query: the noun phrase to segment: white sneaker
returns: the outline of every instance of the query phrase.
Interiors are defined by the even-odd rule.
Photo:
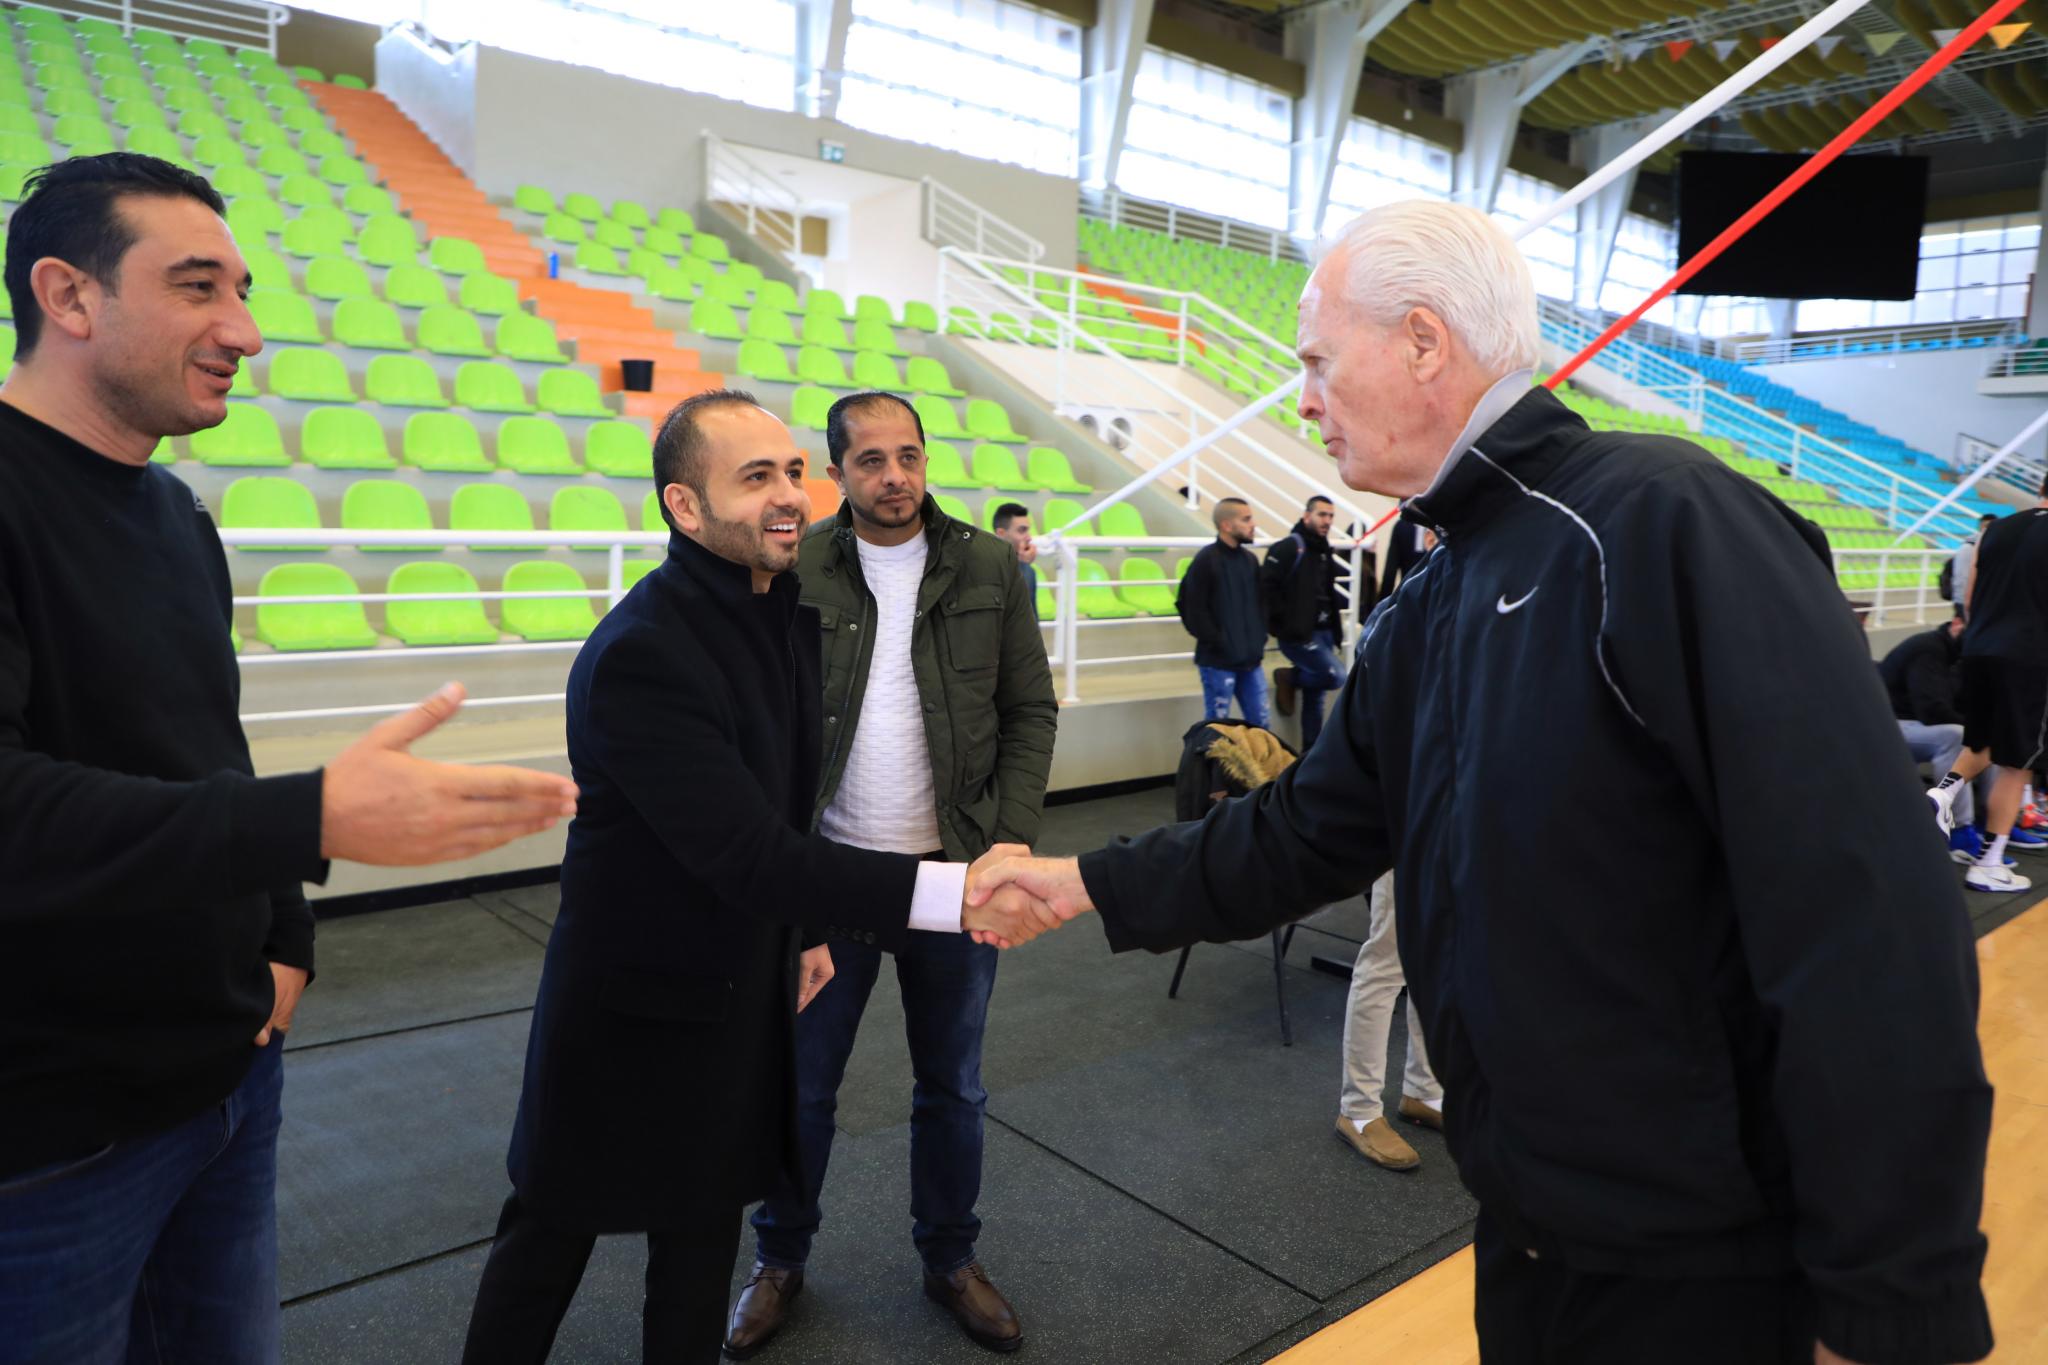
[[[1982,892],[2010,893],[2028,891],[2031,887],[2030,879],[2004,867],[1992,867],[1979,864],[1972,866],[1966,874],[1965,881],[1969,889]]]
[[[1937,789],[1929,789],[1927,795],[1932,806],[1937,826],[1944,838],[1952,834],[1954,826],[1951,803],[1954,791],[1959,788],[1950,788],[1946,795]]]

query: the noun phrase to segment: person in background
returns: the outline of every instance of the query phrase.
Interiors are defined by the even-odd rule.
[[[1955,769],[1964,752],[1965,719],[1959,708],[1959,664],[1964,623],[1960,607],[1953,618],[1934,629],[1909,636],[1890,651],[1878,666],[1908,751],[1916,761],[1929,763],[1934,773],[1942,776]],[[1949,837],[1952,858],[1961,864],[1975,863],[1984,851],[1973,786],[1989,789],[1992,779],[1988,774],[1959,787],[1951,808],[1955,826]],[[2035,846],[2040,837],[2015,827],[2009,838],[2014,845]]]
[[[1203,688],[1205,713],[1210,720],[1228,718],[1234,697],[1245,720],[1263,728],[1269,724],[1263,657],[1267,638],[1258,558],[1248,547],[1256,534],[1253,511],[1243,499],[1223,498],[1211,509],[1217,540],[1196,553],[1178,589],[1177,604],[1182,623],[1195,640],[1194,658]]]
[[[1015,545],[1019,568],[1029,593],[1035,605],[1038,582],[1035,564],[1038,552],[1034,541],[1030,510],[1021,503],[1007,502],[998,507],[993,518],[994,533]]]
[[[1031,591],[1018,571],[1015,544],[948,517],[926,493],[923,427],[913,406],[894,394],[866,391],[837,399],[826,417],[830,473],[843,495],[838,515],[803,539],[798,562],[804,604],[817,610],[823,627],[825,733],[812,817],[819,834],[850,847],[916,856],[935,866],[967,864],[1000,845],[1027,845],[1037,837],[1059,714]],[[958,933],[910,932],[892,946],[914,1078],[910,1111],[912,1237],[923,1265],[923,1288],[977,1344],[1007,1353],[1023,1344],[1022,1321],[976,1257],[986,1098],[979,1065],[999,953]],[[836,977],[796,1027],[797,1172],[754,1212],[757,1258],[728,1323],[726,1354],[743,1360],[760,1350],[785,1323],[823,1218],[821,1199],[834,1138],[837,1095],[885,954],[875,943],[835,945]]]
[[[1412,1170],[1420,1165],[1420,1157],[1384,1117],[1383,1093],[1393,1013],[1405,983],[1399,956],[1395,914],[1394,873],[1388,872],[1374,882],[1370,895],[1370,927],[1352,968],[1342,1042],[1343,1073],[1336,1133],[1339,1139],[1376,1164],[1394,1171]],[[1399,1114],[1407,1122],[1443,1132],[1443,1092],[1430,1067],[1419,1014],[1411,991],[1408,996],[1405,1064]]]
[[[1976,531],[1962,541],[1949,564],[1950,598],[1966,617],[1969,605],[1968,594],[1974,558],[1985,533],[1999,518],[1996,513],[1983,513],[1980,518]]]
[[[470,857],[549,826],[575,810],[575,784],[551,773],[424,762],[406,749],[455,715],[464,694],[456,684],[374,727],[321,770],[256,778],[242,725],[228,560],[208,511],[185,482],[150,458],[160,441],[220,425],[234,376],[263,343],[245,303],[251,274],[223,219],[224,202],[205,179],[151,156],[117,153],[69,159],[32,175],[8,226],[4,275],[17,337],[13,368],[0,391],[0,1361],[202,1360],[210,1365],[269,1365],[281,1352],[275,1193],[284,1036],[313,973],[314,919],[300,884],[325,881],[331,858],[412,867]]]
[[[1284,716],[1292,714],[1298,690],[1301,707],[1301,734],[1304,749],[1313,745],[1321,729],[1325,696],[1341,685],[1343,673],[1338,657],[1340,614],[1337,591],[1338,573],[1329,538],[1335,512],[1331,499],[1319,494],[1308,499],[1302,516],[1289,534],[1269,545],[1260,575],[1268,627],[1290,665],[1274,671],[1277,710]]]
[[[1381,600],[1391,596],[1396,589],[1428,556],[1436,547],[1437,539],[1433,528],[1398,519],[1390,525],[1387,534],[1387,553],[1379,589]]]

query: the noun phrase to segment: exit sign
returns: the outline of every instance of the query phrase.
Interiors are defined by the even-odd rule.
[[[819,145],[819,153],[822,160],[834,163],[843,163],[845,159],[845,145],[834,141],[821,139]]]

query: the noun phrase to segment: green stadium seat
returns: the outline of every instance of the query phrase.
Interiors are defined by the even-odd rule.
[[[731,274],[717,274],[705,282],[701,291],[703,297],[715,300],[736,308],[748,306],[753,291],[743,282]]]
[[[231,380],[231,384],[227,396],[233,398],[252,398],[259,395],[253,376],[253,368],[246,364],[240,364],[237,368]]]
[[[668,231],[680,234],[693,234],[695,227],[693,215],[688,211],[680,208],[671,207],[661,209],[656,216],[656,225]]]
[[[649,292],[653,297],[672,302],[689,303],[695,299],[699,291],[699,286],[687,272],[672,266],[658,266],[645,276]]]
[[[666,260],[671,260],[688,255],[688,244],[676,234],[658,226],[648,226],[641,235],[641,246]]]
[[[903,307],[902,322],[904,326],[929,333],[936,333],[939,327],[937,315],[933,307],[928,303],[912,300],[905,303]]]
[[[596,626],[597,618],[590,597],[505,598],[500,605],[501,622],[505,630],[530,641],[567,641],[585,639]],[[555,561],[533,560],[510,565],[503,579],[503,592],[586,592],[589,586],[572,566]]]
[[[599,244],[617,251],[629,250],[638,245],[638,238],[630,227],[606,218],[592,226],[590,235],[592,240]]]
[[[605,405],[595,379],[581,370],[563,367],[543,371],[539,377],[537,388],[538,405],[542,411],[564,416],[587,416],[607,418],[613,415],[611,409]]]
[[[303,134],[327,129],[327,121],[322,113],[308,105],[286,106],[280,114],[280,122],[287,128]]]
[[[116,99],[109,116],[111,123],[125,129],[149,128],[168,129],[168,121],[165,113],[152,96],[138,95]]]
[[[912,391],[947,398],[963,397],[965,393],[953,383],[942,362],[927,356],[911,356],[906,362],[907,387]]]
[[[802,429],[821,431],[826,429],[828,412],[836,397],[831,391],[816,386],[802,385],[792,394],[791,411],[791,424]]]
[[[315,467],[326,469],[396,469],[396,461],[391,457],[383,430],[371,413],[355,407],[322,407],[308,413],[301,430],[300,445],[302,456]]]
[[[641,530],[646,531],[663,531],[668,529],[663,517],[660,496],[654,491],[650,490],[643,499],[641,506]]]
[[[384,297],[386,302],[395,306],[421,309],[449,304],[446,286],[440,274],[428,267],[410,263],[391,265],[384,282]]]
[[[456,237],[436,237],[430,240],[428,248],[428,263],[434,268],[444,273],[464,276],[487,271],[488,267],[480,247],[473,240]]]
[[[552,193],[544,187],[523,183],[515,189],[513,201],[516,208],[523,212],[544,217],[556,211],[556,202]]]
[[[566,434],[560,426],[549,418],[536,416],[508,417],[500,426],[497,436],[497,458],[500,466],[523,475],[546,476],[576,476],[583,472],[571,454]]]
[[[183,145],[175,135],[163,127],[145,123],[130,127],[124,140],[125,150],[169,160],[174,157],[183,159]],[[0,134],[0,160],[11,163],[41,165],[49,160],[46,147],[40,157],[33,149],[14,145],[12,139],[20,135]]]
[[[440,305],[425,309],[421,312],[417,333],[419,347],[429,353],[442,355],[484,357],[492,354],[477,319],[466,311],[450,305]]]
[[[322,256],[339,256],[347,251],[347,237],[329,222],[309,218],[303,214],[285,222],[282,232],[281,248],[287,254],[304,259]]]
[[[1139,610],[1120,597],[1111,583],[1107,569],[1097,560],[1083,556],[1078,562],[1077,606],[1083,619],[1129,619],[1139,615]]]
[[[615,494],[605,488],[591,485],[578,485],[560,489],[554,494],[549,507],[549,529],[553,531],[580,532],[622,532],[628,530],[623,507]],[[579,547],[592,550],[598,547]]]
[[[366,90],[370,88],[369,84],[364,78],[351,73],[342,73],[333,76],[333,82],[337,87],[355,90]]]
[[[510,279],[481,270],[462,275],[457,297],[458,304],[481,316],[501,316],[520,310],[520,302],[516,283]]]
[[[349,187],[344,193],[341,206],[348,212],[369,217],[397,212],[391,192],[380,186],[363,184]]]
[[[425,360],[413,355],[381,355],[370,359],[365,380],[365,396],[371,401],[388,406],[441,408],[448,406],[435,371]]]
[[[1144,538],[1150,534],[1138,509],[1127,503],[1119,503],[1103,509],[1099,517],[1099,534],[1104,537],[1122,539]]]
[[[629,478],[645,478],[653,476],[650,438],[640,423],[608,419],[594,424],[585,433],[584,460],[590,470],[608,477]]]
[[[394,213],[372,215],[364,222],[357,241],[358,253],[367,264],[387,267],[416,264],[419,247],[412,221]]]
[[[385,620],[387,631],[408,646],[447,646],[496,643],[502,637],[489,620],[480,599],[439,596],[428,600],[385,603]],[[384,591],[393,595],[478,593],[476,580],[460,565],[435,560],[401,564],[391,575]]]
[[[520,312],[512,312],[499,319],[495,333],[495,344],[498,354],[511,359],[547,364],[565,364],[570,361],[557,340],[554,325],[545,319]]]
[[[290,268],[281,256],[262,244],[241,244],[241,250],[245,263],[250,269],[253,287],[287,294],[294,293]],[[266,335],[266,340],[273,339]]]
[[[943,513],[955,520],[967,525],[975,525],[972,509],[961,499],[950,494],[940,493],[932,495],[934,502]]]
[[[1040,531],[1046,533],[1069,531],[1076,536],[1091,537],[1095,534],[1093,525],[1081,516],[1086,510],[1081,504],[1070,499],[1054,497],[1047,500],[1044,507]]]
[[[368,625],[362,602],[259,603],[256,609],[257,637],[275,649],[287,652],[362,649],[375,646],[378,638]],[[310,562],[278,565],[265,573],[258,587],[258,597],[336,596],[359,593],[359,587],[345,571],[328,563]]]
[[[950,401],[929,394],[917,394],[911,400],[922,424],[927,439],[967,440],[971,434],[961,426]]]
[[[764,278],[754,288],[754,308],[767,309],[784,314],[801,314],[803,310],[791,285],[782,280]]]
[[[797,346],[799,341],[788,314],[762,307],[758,303],[749,310],[746,325],[747,337],[780,346]]]
[[[705,296],[691,305],[688,321],[688,330],[709,339],[738,341],[745,339],[745,333],[730,305]]]
[[[721,263],[730,260],[728,247],[724,239],[714,235],[699,232],[692,235],[690,242],[690,254],[698,259],[714,263]]]
[[[368,168],[361,161],[342,153],[334,153],[321,157],[318,166],[318,176],[329,185],[344,187],[370,183],[371,179]]]
[[[1035,484],[1026,477],[1018,465],[1014,453],[1003,446],[985,443],[974,446],[972,471],[978,481],[999,491],[1018,492],[1035,491]]]
[[[331,403],[354,403],[357,397],[341,359],[329,351],[307,347],[288,347],[279,350],[270,361],[268,387],[275,396],[296,401]]]
[[[493,531],[529,532],[535,529],[531,509],[524,496],[507,483],[467,483],[457,488],[451,500],[449,522],[451,530],[460,532]],[[504,551],[533,548],[513,545],[472,542],[467,547],[473,551]]]
[[[968,472],[958,447],[949,441],[928,440],[926,444],[926,480],[929,487],[979,490],[984,487],[983,482]]]
[[[805,345],[826,347],[838,351],[849,352],[857,349],[848,336],[842,323],[836,319],[821,313],[806,313],[801,335]]]
[[[595,241],[587,240],[576,245],[572,261],[575,268],[593,274],[604,276],[627,276],[627,271],[614,250]]]
[[[200,166],[210,170],[225,167],[246,166],[247,154],[241,142],[228,133],[197,137],[192,145],[191,159]]]
[[[596,223],[605,217],[601,202],[588,193],[573,192],[563,196],[560,202],[561,211],[583,222]]]
[[[885,327],[893,327],[895,323],[890,306],[884,298],[870,294],[861,294],[855,300],[853,316],[856,325],[863,322],[873,322]]]
[[[470,360],[459,365],[454,386],[454,400],[457,405],[479,411],[511,413],[533,413],[533,405],[527,402],[519,375],[507,365],[494,361]]]
[[[431,514],[423,492],[413,484],[397,479],[373,479],[355,481],[343,492],[341,528],[350,531],[427,531],[433,529]],[[436,552],[443,547],[415,545],[360,545],[359,550],[368,553],[394,553],[415,554]]]
[[[621,199],[613,202],[609,215],[611,220],[634,229],[644,229],[650,226],[653,220],[645,206],[635,201]]]
[[[311,491],[294,478],[274,476],[248,476],[234,479],[222,493],[220,523],[224,530],[262,529],[267,530],[320,530],[320,513]],[[322,553],[324,546],[244,545],[236,547],[241,551]]]
[[[945,328],[946,335],[962,335],[982,339],[988,335],[979,318],[973,310],[963,305],[951,305],[948,310],[948,316]]]
[[[798,352],[797,375],[802,383],[840,389],[850,389],[856,386],[845,370],[843,362],[837,352],[827,347],[818,345],[804,345]]]
[[[1059,450],[1043,446],[1032,446],[1027,453],[1027,472],[1031,480],[1040,488],[1057,493],[1093,493],[1093,487],[1079,482],[1074,475],[1067,457]]]
[[[356,260],[339,254],[314,258],[306,264],[305,291],[312,298],[336,301],[351,298],[373,298],[374,294],[367,272]]]
[[[822,316],[838,321],[848,320],[851,315],[842,295],[830,288],[813,288],[804,298],[804,312],[806,316]]]
[[[659,566],[661,561],[653,559],[626,560],[622,567],[622,583],[628,591]]]
[[[893,331],[888,324],[871,320],[862,320],[855,323],[852,344],[859,350],[877,352],[887,356],[896,357],[904,356],[907,352],[896,342]]]
[[[735,366],[742,376],[768,382],[794,384],[799,380],[790,369],[787,357],[780,347],[768,341],[752,338],[741,341]]]
[[[66,117],[87,116],[98,122],[101,114],[100,101],[92,93],[73,90],[61,90],[47,93],[43,101],[43,114],[60,121]],[[26,106],[7,106],[0,109],[0,129],[35,133],[40,131],[40,123]]]
[[[901,392],[905,386],[893,360],[881,352],[864,350],[856,353],[851,375],[856,386],[892,392]]]
[[[220,425],[193,433],[186,439],[190,453],[203,464],[214,466],[249,467],[284,467],[291,463],[274,417],[266,410],[253,404],[229,402],[226,409],[226,418]]]
[[[1176,616],[1178,611],[1176,590],[1162,582],[1132,584],[1132,580],[1164,580],[1167,573],[1157,560],[1140,556],[1126,556],[1119,565],[1117,593],[1124,602],[1142,614],[1156,616]]]
[[[738,260],[731,260],[725,263],[724,273],[730,277],[741,281],[750,291],[756,288],[765,281],[765,276],[759,267],[749,262]]]
[[[68,115],[56,119],[52,131],[52,140],[65,148],[69,156],[97,155],[117,150],[111,130],[95,116],[81,115]]]
[[[267,197],[245,195],[235,199],[229,206],[225,219],[240,244],[263,245],[268,236],[282,231],[286,221],[282,208]]]
[[[586,240],[588,233],[583,223],[568,214],[558,211],[547,216],[542,227],[542,235],[550,241],[564,245],[575,245]]]
[[[404,462],[422,470],[434,472],[489,472],[494,466],[484,453],[478,431],[468,419],[458,414],[445,412],[419,412],[408,418],[403,432],[402,455]]]
[[[334,341],[338,344],[367,349],[401,351],[410,350],[399,315],[389,304],[373,297],[346,298],[335,305],[331,321]]]
[[[1013,429],[1007,412],[1000,405],[989,399],[969,398],[966,408],[966,428],[978,440],[1006,443],[1025,443],[1029,438]]]

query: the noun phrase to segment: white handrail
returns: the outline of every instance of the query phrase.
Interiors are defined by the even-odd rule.
[[[1046,248],[1040,240],[927,174],[921,178],[924,203],[924,237],[937,247],[955,246],[981,255],[1020,258],[1032,265],[1044,257]]]
[[[1742,364],[1775,364],[1796,361],[1896,353],[1906,342],[1939,341],[1951,346],[1978,339],[1989,345],[2010,345],[2024,332],[2024,319],[2003,319],[1975,322],[1918,324],[1797,333],[1793,336],[1735,341],[1729,345],[1730,358]]]
[[[800,252],[802,202],[789,188],[708,129],[704,137],[704,197],[707,203],[725,206],[739,215],[748,234],[793,265]]]
[[[275,58],[277,50],[276,30],[291,18],[288,6],[240,0],[110,0],[91,9],[58,3],[38,5],[68,18],[104,21],[118,24],[124,34],[131,34],[138,28],[153,28],[179,37],[208,39],[241,49],[259,48]]]
[[[1985,369],[1983,378],[2011,378],[2031,376],[2048,376],[2048,348],[2036,349],[2016,346],[1999,352],[1991,358]]]
[[[1265,256],[1270,260],[1306,261],[1301,245],[1281,229],[1268,228],[1204,212],[1129,195],[1113,188],[1083,189],[1080,200],[1082,215],[1116,226],[1127,225],[1161,233],[1177,240],[1197,241]]]

